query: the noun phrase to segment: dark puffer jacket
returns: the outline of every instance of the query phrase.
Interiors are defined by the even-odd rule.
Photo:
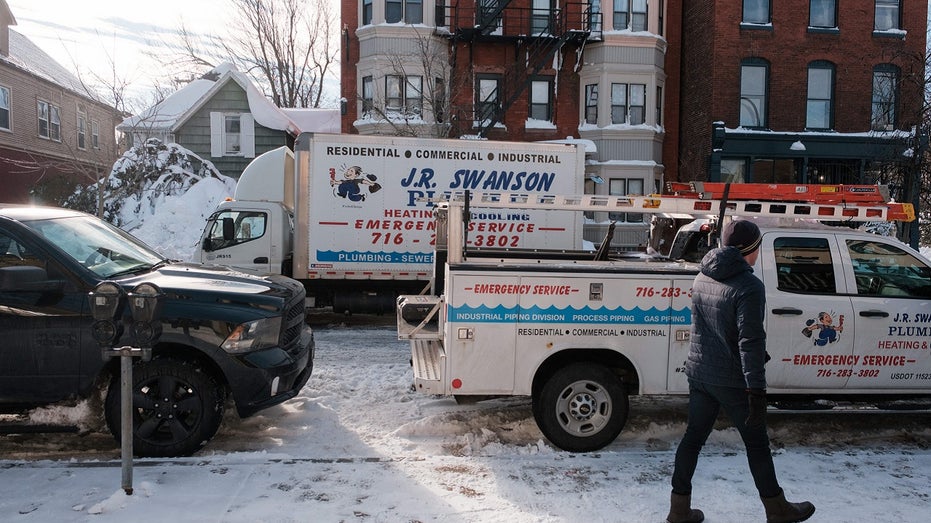
[[[766,338],[763,322],[765,307],[765,287],[735,247],[724,247],[707,252],[701,263],[701,272],[695,279],[692,290],[692,325],[690,349],[686,366],[686,374],[690,379],[714,385],[744,388],[766,389],[764,364],[766,356],[765,344]]]

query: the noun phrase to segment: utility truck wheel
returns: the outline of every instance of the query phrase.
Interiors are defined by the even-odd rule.
[[[216,433],[222,420],[224,395],[214,379],[201,370],[188,363],[170,359],[155,359],[151,361],[135,364],[133,372],[133,423],[134,429],[133,446],[134,454],[146,457],[165,457],[190,455],[204,446]],[[121,414],[120,377],[117,373],[111,382],[106,400],[106,420],[110,432],[120,442],[121,426]]]
[[[611,443],[623,429],[629,412],[629,400],[621,380],[604,366],[592,363],[574,363],[553,373],[544,384],[538,396],[533,398],[533,411],[536,422],[546,438],[557,447],[570,452],[585,452],[598,450]]]

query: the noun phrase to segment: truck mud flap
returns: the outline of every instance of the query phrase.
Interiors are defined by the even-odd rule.
[[[441,342],[430,340],[411,340],[413,375],[414,373],[414,386],[418,392],[437,394],[445,394],[443,387],[443,374],[446,355]]]

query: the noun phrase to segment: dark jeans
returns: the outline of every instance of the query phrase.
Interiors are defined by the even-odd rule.
[[[750,470],[760,496],[766,498],[779,495],[781,491],[775,473],[767,430],[765,424],[755,427],[749,427],[745,423],[749,410],[749,403],[747,392],[740,388],[717,386],[689,380],[690,391],[687,429],[678,447],[675,458],[675,465],[672,481],[672,491],[677,494],[690,495],[692,490],[692,479],[701,449],[712,431],[719,412],[722,408],[739,432],[745,445]]]

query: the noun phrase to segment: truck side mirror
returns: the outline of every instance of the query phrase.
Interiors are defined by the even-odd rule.
[[[228,242],[234,239],[235,234],[235,230],[234,219],[225,216],[222,220],[222,233],[224,241]]]

